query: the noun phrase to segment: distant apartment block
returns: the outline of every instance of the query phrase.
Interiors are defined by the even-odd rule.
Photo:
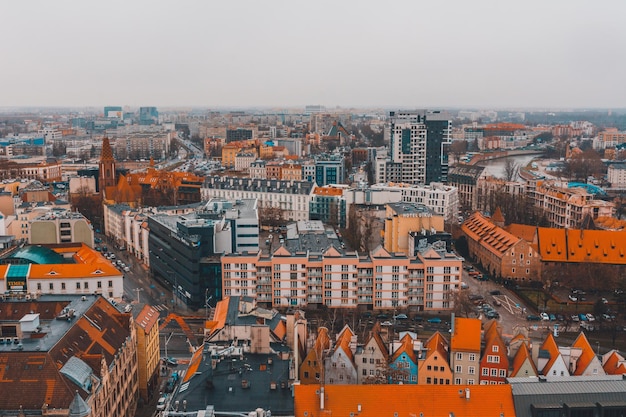
[[[388,309],[396,307],[410,307],[420,310],[448,310],[453,308],[453,293],[460,287],[462,259],[453,254],[429,248],[415,257],[408,257],[402,254],[389,252],[380,247],[369,253],[360,254],[343,252],[338,244],[328,240],[328,233],[322,229],[307,229],[303,224],[290,238],[289,231],[285,244],[269,255],[260,253],[227,254],[222,257],[223,285],[224,295],[246,295],[255,297],[257,301],[275,307],[318,305],[353,308],[360,306],[369,306],[375,309]]]
[[[36,244],[82,243],[92,247],[94,246],[94,232],[90,221],[81,214],[77,212],[72,212],[64,210],[52,210],[31,220],[29,228],[29,244]]]
[[[433,213],[429,208],[424,205],[412,203],[402,203],[391,203],[386,205],[385,223],[384,232],[384,246],[387,251],[391,253],[402,253],[409,256],[409,235],[411,231],[421,232],[422,230],[440,232],[444,230],[444,217]]]

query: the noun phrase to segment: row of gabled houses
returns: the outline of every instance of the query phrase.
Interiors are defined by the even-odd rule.
[[[437,331],[423,343],[414,332],[400,332],[399,338],[393,338],[387,330],[376,324],[364,344],[358,344],[356,334],[347,325],[332,339],[325,327],[320,327],[314,344],[303,357],[299,370],[299,376],[301,384],[419,384],[448,385],[505,384],[508,378],[531,377],[596,376],[626,374],[626,361],[620,353],[613,350],[601,356],[595,351],[582,331],[571,346],[558,346],[553,334],[549,334],[542,343],[532,342],[522,329],[507,343],[496,320],[488,322],[482,330],[480,319],[454,318],[450,341]]]

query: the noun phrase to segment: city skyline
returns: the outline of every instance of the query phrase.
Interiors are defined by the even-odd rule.
[[[626,11],[626,3],[611,1],[598,6],[584,1],[523,2],[517,8],[497,1],[403,2],[388,4],[370,1],[318,2],[303,4],[279,1],[264,2],[174,3],[160,1],[123,3],[117,0],[104,3],[85,3],[71,0],[56,2],[7,2],[0,6],[4,21],[0,33],[4,39],[0,107],[83,107],[104,105],[186,107],[300,107],[308,104],[363,108],[505,107],[520,108],[626,108],[625,61],[619,52],[626,49],[626,31],[619,21]]]

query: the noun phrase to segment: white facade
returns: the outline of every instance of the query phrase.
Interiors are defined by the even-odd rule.
[[[371,191],[380,193],[389,198],[388,203],[396,202],[400,202],[416,203],[424,205],[433,211],[435,215],[443,216],[446,222],[453,222],[458,216],[459,206],[458,191],[456,187],[445,185],[441,183],[432,183],[429,185],[415,185],[390,183],[388,184],[376,184],[371,186]],[[400,201],[396,200],[398,192],[400,195]]]
[[[608,171],[607,175],[608,181],[611,185],[612,188],[626,188],[626,164],[619,164],[617,165],[611,165],[608,167]]]

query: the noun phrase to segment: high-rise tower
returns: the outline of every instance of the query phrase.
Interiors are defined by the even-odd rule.
[[[390,179],[411,184],[428,184],[432,182],[446,182],[448,167],[448,148],[450,141],[451,122],[445,114],[438,112],[415,111],[390,112],[391,120],[391,164],[401,164],[401,173],[398,178]]]

